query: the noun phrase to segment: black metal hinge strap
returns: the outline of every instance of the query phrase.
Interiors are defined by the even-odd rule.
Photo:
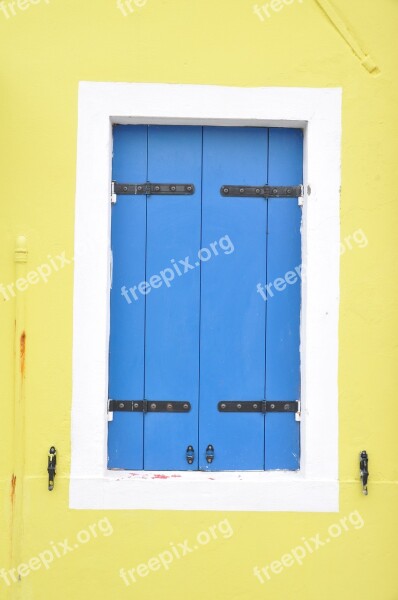
[[[184,401],[170,401],[148,400],[127,401],[113,400],[109,400],[109,412],[154,412],[185,413],[189,412],[191,410],[191,406],[190,402]]]
[[[222,196],[227,197],[252,197],[275,198],[300,198],[303,194],[303,189],[302,185],[294,186],[270,186],[266,185],[262,186],[239,186],[226,184],[226,185],[221,186],[220,191]]]
[[[114,194],[119,195],[192,195],[195,190],[195,186],[191,183],[182,184],[170,183],[148,183],[150,182],[133,184],[113,182],[112,190]]]
[[[218,408],[219,412],[255,412],[260,413],[291,412],[295,413],[300,411],[300,402],[296,401],[260,401],[222,401],[218,403]]]

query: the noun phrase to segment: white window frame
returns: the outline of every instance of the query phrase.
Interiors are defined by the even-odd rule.
[[[69,504],[74,509],[124,509],[337,512],[339,507],[338,456],[338,359],[340,162],[341,130],[341,88],[243,88],[185,85],[80,82],[79,92],[73,329],[73,385],[71,447],[72,451]],[[114,123],[285,127],[302,128],[304,132],[304,189],[302,239],[303,270],[301,332],[301,378],[302,382],[301,471],[231,472],[160,472],[107,470],[108,347],[110,314],[110,252],[112,127]]]

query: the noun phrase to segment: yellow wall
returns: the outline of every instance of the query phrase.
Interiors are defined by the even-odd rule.
[[[9,586],[0,578],[0,598],[72,600],[89,597],[100,599],[254,599],[397,600],[398,461],[396,443],[398,353],[396,339],[398,228],[397,168],[398,122],[396,117],[398,84],[392,81],[397,69],[396,0],[332,0],[339,17],[333,25],[316,0],[295,0],[262,20],[253,13],[253,0],[139,0],[125,17],[111,0],[21,0],[13,15],[6,3],[0,11],[1,86],[0,97],[1,250],[0,282],[8,284],[16,280],[14,253],[16,235],[27,236],[29,271],[61,253],[73,257],[73,243],[78,81],[82,80],[214,84],[237,86],[343,87],[343,125],[341,230],[343,238],[361,229],[368,241],[367,247],[347,249],[341,259],[340,363],[340,514],[226,513],[197,512],[71,511],[68,507],[70,439],[73,264],[17,295],[26,305],[26,311],[0,294],[1,466],[0,568],[16,567],[68,537],[71,543],[79,532],[107,516],[114,533],[99,536]],[[234,535],[212,541],[173,563],[126,586],[119,575],[119,568],[133,568],[186,539],[193,541],[197,534],[227,517]],[[348,530],[302,560],[261,584],[253,574],[253,566],[265,566],[317,534],[326,539],[328,527],[357,510],[365,523],[356,529],[350,520]],[[365,447],[370,454],[370,496],[363,497],[358,479],[358,452]],[[55,492],[47,492],[46,453],[52,443],[58,448],[59,464]],[[14,360],[15,318],[18,310],[16,337],[26,330],[24,382],[21,386],[20,357]],[[365,68],[347,42],[366,51],[379,69]],[[340,34],[345,23],[353,37],[347,41]],[[18,472],[14,494],[11,487],[12,471]],[[25,461],[15,460],[25,443]]]

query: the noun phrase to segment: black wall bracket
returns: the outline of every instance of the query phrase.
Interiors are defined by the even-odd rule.
[[[54,489],[54,483],[56,472],[56,450],[54,446],[51,446],[48,456],[48,465],[47,469],[48,473],[48,490],[51,491]]]
[[[366,451],[362,451],[360,454],[360,477],[362,484],[362,491],[364,495],[368,495],[368,480],[369,476],[368,465],[368,455]]]

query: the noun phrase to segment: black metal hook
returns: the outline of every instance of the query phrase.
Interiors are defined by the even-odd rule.
[[[49,480],[48,483],[48,490],[51,491],[54,489],[54,481],[56,473],[56,450],[54,446],[52,446],[49,451],[48,458],[48,468],[47,468]]]
[[[367,487],[369,475],[368,466],[368,455],[366,451],[362,451],[360,454],[360,476],[362,483],[363,490],[362,490],[364,495],[368,495],[368,489]]]

